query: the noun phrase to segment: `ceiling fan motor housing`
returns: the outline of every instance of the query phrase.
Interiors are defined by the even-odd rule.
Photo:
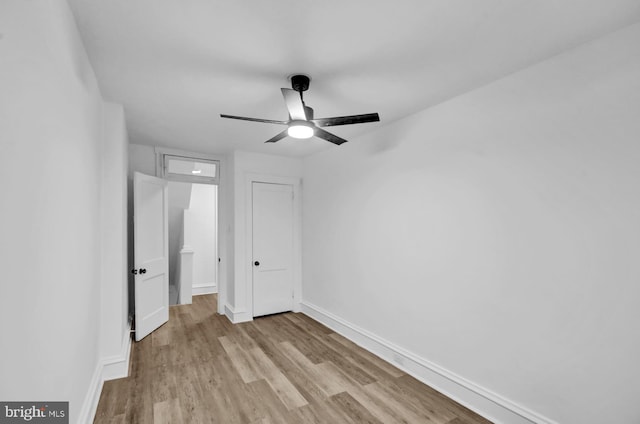
[[[292,77],[291,75],[291,80],[292,88],[297,91],[300,92],[307,91],[309,87],[310,79],[308,76],[304,75],[293,75]]]

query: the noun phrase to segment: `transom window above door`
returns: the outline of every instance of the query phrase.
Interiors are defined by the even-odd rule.
[[[165,154],[163,157],[163,177],[169,180],[213,184],[218,184],[219,178],[219,162],[214,160],[209,160],[198,158],[192,158]]]

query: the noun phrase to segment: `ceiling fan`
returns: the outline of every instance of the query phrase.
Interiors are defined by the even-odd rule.
[[[346,116],[314,119],[314,112],[312,108],[305,105],[303,98],[303,92],[309,89],[310,78],[305,75],[294,75],[291,77],[292,89],[285,88],[281,88],[282,93],[288,110],[290,119],[287,121],[283,121],[253,118],[221,114],[221,118],[226,118],[258,122],[286,125],[288,128],[265,142],[268,143],[273,143],[282,139],[288,135],[295,138],[304,139],[316,136],[337,145],[347,142],[348,141],[331,133],[321,128],[322,127],[346,125],[373,122],[376,122],[380,120],[378,113],[374,113]]]

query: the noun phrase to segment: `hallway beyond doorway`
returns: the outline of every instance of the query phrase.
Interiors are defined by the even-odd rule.
[[[168,219],[169,235],[168,239],[169,269],[169,305],[191,303],[192,295],[217,293],[218,255],[217,224],[218,202],[218,189],[217,185],[175,181],[168,181]]]

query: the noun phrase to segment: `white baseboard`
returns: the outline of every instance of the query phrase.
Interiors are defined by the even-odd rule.
[[[104,381],[102,379],[102,372],[103,366],[101,361],[98,361],[95,369],[84,401],[79,415],[77,423],[82,424],[93,423],[101,393]]]
[[[238,323],[252,321],[253,317],[251,313],[246,311],[236,311],[229,305],[225,303],[225,314],[232,323],[236,324]]]
[[[302,302],[302,312],[352,341],[367,350],[468,408],[496,423],[521,424],[558,424],[539,414],[529,410],[458,375],[410,352],[325,310],[308,302]]]
[[[193,296],[198,295],[211,294],[216,293],[218,292],[216,283],[212,283],[196,284],[194,283],[192,286],[192,294]]]
[[[107,381],[115,379],[127,377],[129,372],[129,365],[132,342],[131,327],[131,322],[129,322],[124,334],[121,346],[122,346],[120,354],[109,358],[102,358],[103,367],[102,376],[103,381]]]
[[[80,424],[93,423],[103,386],[105,381],[126,377],[128,376],[131,346],[132,346],[131,327],[131,321],[128,322],[123,339],[122,344],[121,354],[110,357],[100,359],[97,364],[92,377],[91,382],[80,413],[77,423]]]

